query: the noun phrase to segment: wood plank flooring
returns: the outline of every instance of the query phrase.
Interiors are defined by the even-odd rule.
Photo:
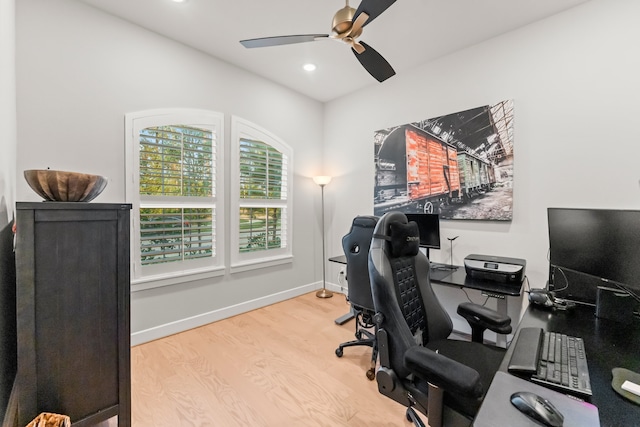
[[[183,426],[219,426],[223,427],[246,426],[336,426],[408,426],[402,406],[378,393],[376,381],[368,381],[365,375],[370,359],[370,347],[358,346],[345,349],[343,357],[339,359],[334,352],[338,344],[353,339],[355,328],[353,319],[340,327],[333,320],[350,310],[343,295],[337,294],[328,299],[320,299],[311,293],[299,297],[132,348],[132,421],[134,427]]]

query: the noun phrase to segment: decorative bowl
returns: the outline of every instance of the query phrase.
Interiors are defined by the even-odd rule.
[[[107,185],[107,178],[99,175],[87,174],[83,173],[52,170],[25,170],[24,175],[27,182],[33,190],[47,201],[72,202],[89,202],[99,195]]]

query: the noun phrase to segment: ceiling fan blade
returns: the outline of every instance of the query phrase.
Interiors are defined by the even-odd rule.
[[[296,35],[280,36],[259,38],[243,40],[239,41],[245,48],[256,48],[272,46],[310,42],[323,38],[328,38],[329,34],[308,34],[306,35]]]
[[[393,4],[397,0],[362,0],[359,6],[354,15],[353,21],[355,22],[361,13],[365,12],[369,17],[367,21],[363,25],[363,27],[367,25],[381,14]]]
[[[359,54],[357,52],[353,47],[352,50],[356,57],[364,68],[378,81],[382,82],[396,74],[390,64],[376,51],[365,43],[360,41],[359,43],[365,48],[364,52]]]
[[[349,35],[355,38],[359,36],[362,32],[362,28],[369,18],[369,16],[366,12],[362,12],[357,18],[353,20],[351,29],[350,30],[348,35]]]

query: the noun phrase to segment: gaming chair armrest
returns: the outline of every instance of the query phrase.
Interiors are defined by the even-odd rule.
[[[500,334],[509,334],[512,330],[510,316],[503,315],[494,310],[470,302],[460,303],[457,309],[457,313],[467,320],[472,329],[473,341],[477,341],[482,342],[482,333],[487,329]]]
[[[427,381],[431,384],[442,389],[452,393],[462,394],[467,397],[478,398],[482,396],[482,387],[480,381],[480,376],[477,371],[452,359],[428,349],[420,346],[416,346],[408,349],[404,356],[404,365],[408,369],[415,375]]]

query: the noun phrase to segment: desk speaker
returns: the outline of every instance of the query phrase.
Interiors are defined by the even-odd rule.
[[[601,318],[612,320],[619,322],[628,323],[633,319],[633,315],[634,309],[637,304],[633,297],[623,290],[601,286],[598,286],[597,290],[595,316]]]

